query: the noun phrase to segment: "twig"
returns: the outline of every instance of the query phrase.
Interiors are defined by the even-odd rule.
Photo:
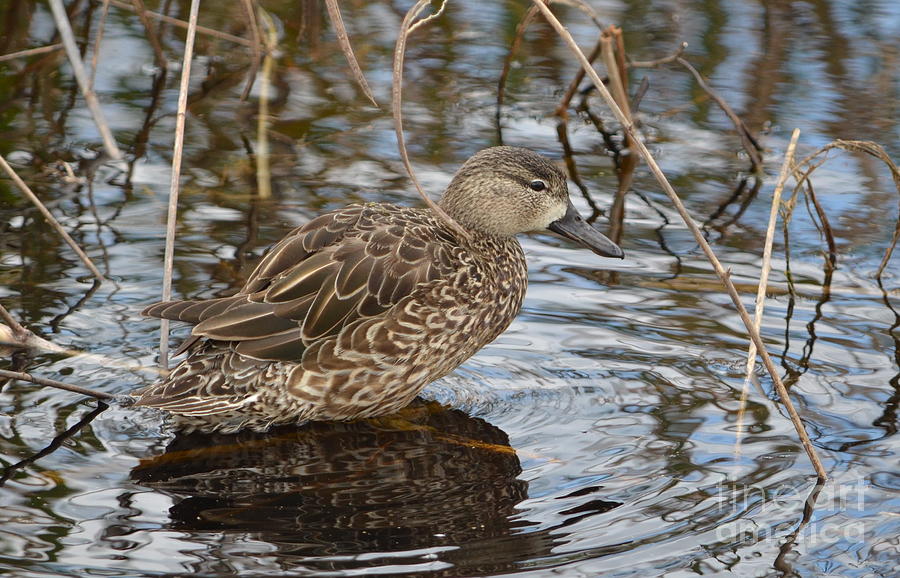
[[[730,273],[724,269],[704,237],[702,232],[689,214],[675,191],[637,133],[632,122],[627,119],[571,35],[541,0],[532,0],[540,9],[547,19],[573,52],[593,82],[596,88],[622,126],[631,136],[635,146],[670,199],[709,260],[726,289],[761,356],[804,447],[820,479],[827,479],[827,474],[808,436],[774,364],[767,352],[763,341],[730,279]]]
[[[107,393],[93,390],[74,385],[69,384],[51,379],[38,377],[28,373],[5,370],[0,369],[0,377],[4,377],[10,379],[30,382],[39,385],[52,387],[104,400],[111,400],[123,397]]]
[[[791,172],[791,168],[800,130],[794,129],[788,146],[773,194],[769,220],[766,233],[759,283],[756,297],[754,313],[754,326],[757,332],[760,330],[764,310],[769,274],[771,270],[771,257],[776,224],[781,201],[782,192],[787,179]],[[740,444],[743,431],[743,421],[749,390],[749,386],[756,362],[757,350],[756,346],[752,341],[749,346],[746,370],[746,376],[741,395],[736,426],[736,453],[740,454]]]
[[[345,27],[342,18],[339,5],[337,0],[325,0],[325,4],[330,18],[332,22],[340,47],[345,56],[353,74],[355,80],[365,95],[374,106],[378,107],[377,103],[363,73],[353,50]]]
[[[591,209],[592,215],[586,220],[591,223],[604,212],[596,204],[592,198],[588,189],[581,178],[574,159],[574,152],[568,137],[567,122],[566,118],[560,118],[557,124],[557,131],[558,139],[563,149],[563,158],[570,178],[577,186]]]
[[[33,333],[18,322],[1,303],[0,306],[0,319],[8,326],[11,331],[11,337],[18,341],[25,341]]]
[[[98,65],[101,45],[105,30],[105,25],[108,14],[109,4],[109,0],[104,0],[99,21],[92,52],[90,77],[89,81],[89,85],[92,91],[95,85],[96,74],[98,69]]]
[[[0,488],[12,477],[14,473],[31,464],[61,447],[64,441],[72,436],[87,425],[101,413],[107,409],[108,405],[99,400],[97,407],[84,416],[75,424],[57,436],[44,448],[38,452],[16,463],[5,467],[0,478]]]
[[[846,150],[852,152],[861,152],[879,159],[887,165],[891,173],[898,195],[900,195],[900,170],[881,145],[870,141],[854,141],[838,139],[822,147],[799,162],[798,167],[809,165],[813,159],[835,148]],[[900,237],[900,215],[898,215],[893,235],[875,275],[876,279],[880,281]],[[804,180],[825,161],[824,160],[817,165],[812,165],[805,173]],[[898,208],[900,208],[900,199],[898,199]]]
[[[177,211],[187,104],[192,58],[200,0],[192,0],[191,4],[187,36],[185,44],[176,116],[176,122],[167,221],[162,300],[167,301],[171,299],[171,292],[174,255],[175,233],[177,221]],[[163,318],[160,328],[160,363],[163,368],[168,367],[168,351],[169,321]]]
[[[583,68],[578,68],[574,76],[555,111],[555,115],[564,118],[567,116],[567,110],[574,95],[578,92],[578,88],[585,75]],[[600,54],[603,46],[603,37],[602,32],[594,47],[588,57],[588,60],[593,63]],[[537,12],[536,7],[532,6],[529,11]]]
[[[145,6],[143,0],[131,0],[134,8],[146,31],[148,39],[150,43],[154,53],[157,65],[162,70],[167,69],[167,61],[155,29],[153,24],[149,17]]]
[[[705,81],[701,74],[686,60],[679,55],[674,60],[688,70],[693,76],[700,87],[714,100],[733,123],[741,139],[744,148],[750,158],[753,172],[762,170],[762,160],[760,156],[762,148],[753,136],[750,131],[739,117],[734,112],[731,108]]]
[[[48,222],[75,252],[84,264],[98,280],[103,281],[104,277],[88,256],[78,245],[35,194],[28,186],[18,175],[0,154],[0,166],[13,181],[16,185],[37,208]]]
[[[258,22],[256,16],[257,12],[255,2],[255,0],[242,0],[242,4],[247,14],[252,41],[251,49],[252,53],[251,67],[247,79],[245,86],[240,98],[241,101],[246,101],[254,84],[262,58],[261,39]]]
[[[398,146],[402,161],[416,189],[427,205],[436,215],[441,220],[463,239],[470,239],[469,234],[425,193],[416,177],[408,157],[408,153],[406,149],[402,123],[402,101],[403,67],[407,37],[417,28],[442,14],[447,2],[443,2],[436,12],[417,21],[416,20],[425,7],[429,6],[431,0],[418,0],[414,6],[409,9],[402,22],[394,52],[392,92],[392,104],[394,124],[398,142]]]
[[[826,213],[818,201],[812,182],[807,178],[804,183],[807,203],[807,209],[815,226],[816,226],[820,233],[824,235],[828,249],[828,253],[825,262],[826,270],[834,269],[837,256],[837,248],[833,232]],[[815,211],[815,216],[809,206],[810,201]],[[821,227],[816,221],[816,216],[818,217]]]
[[[24,50],[4,55],[0,55],[0,62],[2,62],[46,53],[55,51],[63,48],[62,42],[56,44]]]
[[[114,160],[122,159],[122,154],[107,124],[98,100],[89,82],[75,41],[73,32],[61,0],[49,0],[54,19],[72,68],[74,75],[102,138],[106,152]]]
[[[676,61],[684,52],[688,46],[688,42],[682,42],[673,54],[658,59],[646,61],[639,61],[629,60],[626,66],[637,68],[655,68],[668,63]]]
[[[252,46],[252,41],[230,34],[199,25],[195,25],[196,33],[207,35],[238,44],[248,46]],[[186,29],[190,27],[190,23],[176,18],[148,10],[144,13],[151,18],[165,22],[181,28]],[[126,10],[135,11],[131,3],[120,0],[109,0],[112,5]]]

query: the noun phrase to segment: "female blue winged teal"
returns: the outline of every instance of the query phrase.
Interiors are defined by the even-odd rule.
[[[428,383],[446,375],[504,331],[520,310],[527,285],[526,261],[515,234],[548,229],[576,241],[600,255],[621,258],[623,250],[582,220],[570,202],[565,176],[547,159],[527,149],[503,146],[482,150],[469,159],[455,175],[438,205],[467,233],[463,236],[432,210],[384,204],[353,205],[321,215],[290,233],[271,249],[236,296],[204,300],[160,302],[145,309],[143,315],[193,323],[192,337],[180,348],[190,353],[165,379],[136,393],[137,405],[163,409],[176,416],[176,423],[186,429],[234,431],[246,427],[262,431],[273,424],[314,420],[347,420],[389,414],[407,406]]]

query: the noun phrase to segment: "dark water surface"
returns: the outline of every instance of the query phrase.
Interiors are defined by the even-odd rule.
[[[157,414],[114,407],[94,416],[95,401],[21,382],[7,383],[0,394],[0,572],[15,575],[356,575],[360,574],[586,576],[716,575],[895,576],[900,562],[900,444],[898,440],[900,267],[895,255],[879,285],[874,276],[897,221],[898,196],[885,165],[862,154],[837,153],[812,176],[816,192],[837,237],[837,270],[825,275],[824,242],[801,196],[790,229],[790,277],[779,230],[763,333],[831,478],[806,516],[803,509],[816,477],[764,371],[757,369],[743,421],[748,431],[735,449],[747,343],[742,325],[701,252],[643,164],[624,202],[624,261],[604,260],[547,234],[526,237],[532,281],[522,314],[506,333],[399,416],[371,422],[283,428],[264,435],[174,436]],[[106,118],[129,157],[127,172],[88,162],[101,142],[62,51],[0,63],[0,149],[112,280],[92,290],[87,271],[7,179],[0,181],[0,299],[15,316],[56,343],[97,356],[39,356],[25,365],[30,372],[118,394],[153,381],[159,326],[137,314],[160,295],[164,228],[183,32],[166,24],[159,32],[171,71],[158,76],[144,27],[131,11],[110,7],[95,82]],[[765,177],[756,182],[730,122],[684,70],[674,65],[632,71],[631,90],[650,80],[638,114],[648,143],[751,305],[775,177],[793,127],[802,129],[800,157],[835,138],[875,140],[900,160],[900,6],[895,2],[620,2],[592,1],[603,21],[623,26],[628,54],[637,61],[663,57],[687,40],[687,55],[766,147]],[[342,1],[347,26],[381,109],[370,107],[350,77],[323,8],[314,2],[264,2],[280,42],[269,103],[272,199],[258,199],[255,159],[260,82],[245,103],[239,100],[251,62],[247,47],[200,35],[188,114],[174,291],[178,297],[210,297],[233,291],[268,244],[317,213],[360,200],[418,204],[402,169],[387,108],[393,40],[407,3]],[[499,139],[494,115],[499,72],[526,2],[457,2],[410,42],[405,109],[411,157],[427,190],[438,193],[464,158]],[[538,23],[517,55],[500,119],[502,140],[562,158],[553,111],[577,68],[550,28]],[[572,112],[568,129],[576,163],[605,229],[618,180],[613,160],[587,115]],[[0,1],[0,55],[57,42],[46,2]],[[241,2],[203,2],[201,24],[249,38]],[[102,2],[69,2],[77,38],[96,38]],[[559,11],[585,48],[597,39],[591,23],[574,8]],[[189,1],[147,2],[148,8],[186,19]],[[617,128],[594,96],[590,109]],[[78,183],[64,177],[63,160],[72,162]],[[576,205],[587,215],[589,204],[572,185]]]

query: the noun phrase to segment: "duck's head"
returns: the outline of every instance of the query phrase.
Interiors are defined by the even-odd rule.
[[[495,236],[509,236],[526,232],[550,230],[577,242],[602,256],[621,258],[625,255],[617,245],[585,222],[571,203],[565,177],[548,159],[528,149],[508,146],[500,146],[482,150],[466,161],[453,178],[440,202],[441,207],[464,228]]]

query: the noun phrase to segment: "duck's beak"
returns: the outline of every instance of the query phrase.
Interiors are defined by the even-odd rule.
[[[624,258],[624,252],[620,247],[585,221],[569,201],[566,214],[560,219],[551,223],[547,229],[579,243],[601,256],[617,258]]]

